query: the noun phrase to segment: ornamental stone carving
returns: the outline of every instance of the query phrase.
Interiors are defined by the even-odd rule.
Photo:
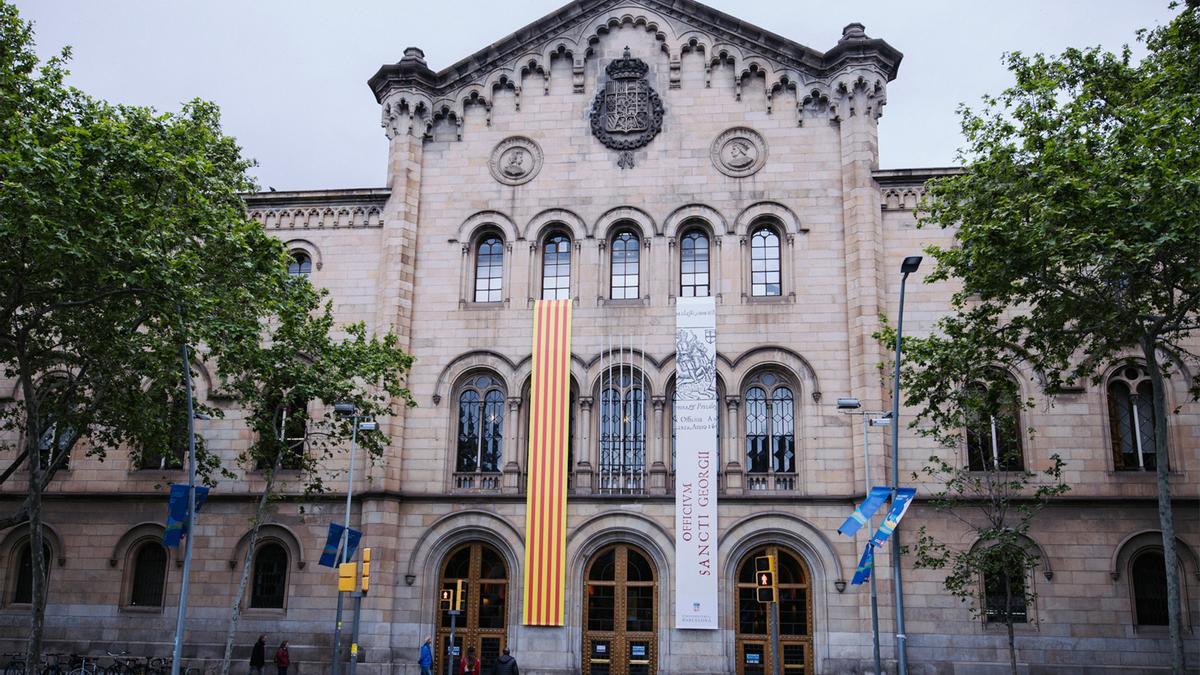
[[[768,152],[765,140],[758,132],[746,127],[736,127],[727,130],[719,135],[714,141],[710,149],[710,157],[715,167],[723,174],[737,178],[750,176],[760,170],[765,164]]]
[[[495,179],[503,184],[515,186],[529,182],[538,174],[543,162],[543,154],[539,145],[531,139],[517,136],[508,138],[500,142],[492,152],[489,162],[490,172]]]
[[[645,62],[631,56],[630,51],[626,46],[623,57],[612,62],[605,68],[609,79],[597,94],[592,107],[590,120],[593,134],[608,148],[621,151],[619,165],[623,168],[633,167],[632,151],[646,146],[661,130],[665,111],[660,98],[645,78],[649,68]]]

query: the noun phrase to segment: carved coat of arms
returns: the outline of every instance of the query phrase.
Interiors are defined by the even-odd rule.
[[[608,148],[621,151],[619,165],[623,168],[633,167],[632,151],[648,144],[661,130],[665,110],[659,96],[645,78],[649,68],[645,62],[632,56],[626,47],[623,57],[610,63],[605,70],[609,78],[594,100],[591,115],[591,126],[594,135]]]

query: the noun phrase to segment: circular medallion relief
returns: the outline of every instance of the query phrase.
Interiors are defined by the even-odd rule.
[[[752,175],[761,169],[767,158],[767,146],[762,136],[752,129],[744,127],[736,127],[727,130],[719,135],[712,144],[710,153],[713,164],[720,171],[728,176],[740,178]]]
[[[543,162],[543,153],[537,143],[527,137],[510,137],[500,142],[492,152],[489,162],[490,172],[496,180],[507,185],[519,185],[530,181],[538,174]]]

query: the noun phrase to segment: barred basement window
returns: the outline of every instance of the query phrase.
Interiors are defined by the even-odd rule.
[[[684,235],[680,244],[680,297],[706,297],[710,295],[709,284],[710,280],[709,259],[709,240],[706,234],[699,230],[693,230]]]
[[[542,247],[543,253],[542,300],[570,299],[571,241],[566,235],[559,233],[548,235]]]
[[[253,563],[250,608],[283,609],[286,594],[288,555],[280,544],[268,543],[259,547],[254,556]]]
[[[1153,385],[1143,367],[1130,363],[1111,376],[1107,387],[1110,429],[1115,470],[1144,471],[1156,470],[1156,421]]]
[[[32,598],[33,570],[31,545],[28,541],[23,544],[17,557],[16,574],[16,582],[13,589],[12,604],[32,604]],[[51,549],[47,544],[43,546],[43,562],[45,574],[44,578],[48,581],[50,567]]]
[[[634,299],[639,297],[639,263],[640,243],[638,237],[630,231],[622,231],[615,236],[612,242],[611,271],[611,299]]]
[[[502,300],[503,243],[497,236],[487,236],[479,243],[476,253],[475,294],[474,298],[475,302],[498,302]]]
[[[1006,617],[1011,617],[1011,623],[1028,623],[1028,601],[1025,588],[1025,579],[1022,571],[1004,574],[984,575],[984,618],[986,623],[1006,623]],[[1009,590],[1006,595],[1005,580],[1008,580]]]
[[[1150,549],[1138,553],[1130,563],[1130,576],[1132,584],[1134,611],[1134,623],[1138,626],[1165,626],[1169,624],[1168,596],[1166,580],[1165,559],[1161,550]],[[1180,579],[1185,579],[1181,569]]]
[[[133,558],[133,568],[131,578],[131,592],[128,606],[135,607],[161,607],[163,603],[164,588],[167,566],[167,553],[164,547],[156,541],[148,541],[141,545]]]

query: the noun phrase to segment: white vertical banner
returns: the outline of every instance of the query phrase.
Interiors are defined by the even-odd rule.
[[[680,298],[676,300],[676,399],[674,411],[675,427],[676,563],[675,570],[676,592],[675,605],[676,629],[718,629],[717,537],[717,476],[719,461],[717,450],[716,327],[714,298]]]

